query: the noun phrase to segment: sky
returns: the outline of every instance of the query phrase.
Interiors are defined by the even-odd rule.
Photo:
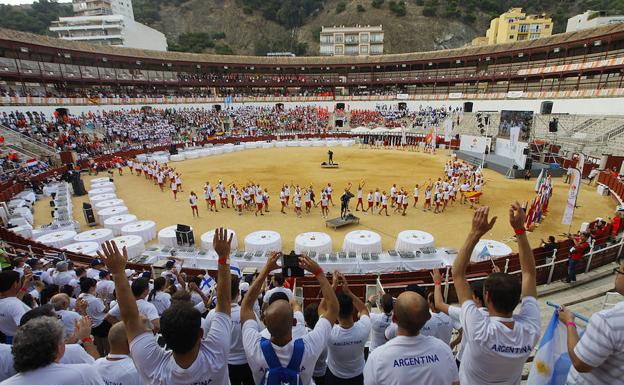
[[[35,1],[33,0],[0,0],[0,4],[18,5],[19,4],[31,4]],[[65,2],[70,2],[71,4],[71,0],[59,0],[57,1],[62,3]]]

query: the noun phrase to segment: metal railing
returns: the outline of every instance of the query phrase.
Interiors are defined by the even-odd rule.
[[[0,133],[8,140],[20,145],[25,149],[41,156],[52,157],[53,159],[60,160],[60,156],[54,148],[42,142],[7,127],[3,125],[0,125]]]

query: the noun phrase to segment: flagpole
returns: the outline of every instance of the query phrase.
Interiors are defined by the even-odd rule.
[[[572,313],[575,317],[580,319],[587,323],[589,323],[589,318],[581,314],[576,312],[572,312]],[[558,310],[561,306],[555,303],[548,301],[546,301],[546,304],[549,306],[553,307]]]

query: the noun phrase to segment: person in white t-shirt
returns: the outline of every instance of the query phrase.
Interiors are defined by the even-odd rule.
[[[313,379],[316,385],[324,385],[327,368],[327,359],[328,349],[329,348],[325,347],[318,359],[315,366],[313,374]],[[304,318],[306,326],[306,333],[312,332],[316,325],[319,320],[319,315],[318,311],[319,305],[318,303],[312,303],[305,307],[304,314]]]
[[[369,353],[373,351],[378,347],[386,343],[386,339],[384,333],[388,326],[392,323],[393,314],[393,305],[394,301],[392,295],[388,294],[383,294],[379,300],[382,313],[372,313],[369,315],[371,320],[371,341],[369,349]]]
[[[20,282],[20,276],[18,272],[11,270],[5,270],[0,272],[0,330],[5,336],[6,340],[5,342],[10,344],[15,334],[20,323],[21,317],[31,309],[21,300],[30,284],[32,279],[32,274],[26,274],[23,283]]]
[[[562,306],[559,312],[559,320],[566,324],[567,334],[567,348],[572,364],[567,379],[567,384],[574,385],[607,385],[621,383],[624,376],[624,332],[621,327],[624,323],[624,301],[620,301],[614,307],[594,313],[591,317],[583,335],[579,337],[573,314],[566,308]],[[619,267],[615,269],[615,289],[620,295],[624,295],[624,258],[620,257]]]
[[[82,318],[81,315],[76,312],[69,310],[68,309],[70,305],[70,299],[68,295],[64,293],[60,293],[53,296],[50,301],[56,313],[64,324],[65,328],[66,335],[71,335],[74,330],[74,322],[78,321]]]
[[[20,326],[13,341],[12,351],[15,371],[17,371],[16,375],[2,382],[3,385],[14,385],[48,383],[54,383],[66,385],[104,385],[105,383],[92,365],[86,364],[59,364],[66,350],[64,326],[57,318],[43,316],[33,319]]]
[[[350,291],[346,278],[337,272],[334,276],[334,287],[341,284],[342,292],[337,295],[339,306],[338,324],[333,326],[328,345],[328,368],[325,380],[326,385],[341,384],[363,384],[363,372],[365,363],[364,354],[364,348],[371,331],[371,321],[368,314],[368,310],[363,302]],[[353,323],[353,314],[354,308],[358,315],[359,320]]]
[[[232,300],[231,307],[231,339],[230,352],[228,358],[228,372],[230,381],[230,385],[254,385],[254,381],[245,353],[242,340],[242,334],[240,322],[240,308],[238,301],[240,294],[239,290],[240,280],[236,275],[231,275],[231,296]],[[214,308],[208,314],[203,322],[204,333],[208,334],[212,326],[213,320],[217,314]]]
[[[149,295],[147,300],[155,306],[159,315],[162,315],[163,312],[171,306],[171,295],[165,291],[168,286],[168,280],[162,276],[155,279],[154,278],[153,287]]]
[[[268,303],[271,297],[274,293],[281,292],[285,293],[288,298],[288,300],[292,300],[293,295],[292,291],[288,288],[283,287],[285,282],[283,275],[280,273],[275,273],[272,278],[271,281],[274,287],[266,292],[263,298],[263,303]]]
[[[96,294],[98,297],[103,299],[106,303],[110,303],[110,302],[114,297],[114,283],[112,280],[109,272],[105,270],[101,270],[99,274],[99,280],[96,286]]]
[[[137,306],[140,314],[146,318],[150,322],[152,330],[155,334],[159,332],[160,328],[160,316],[154,304],[147,301],[145,299],[149,293],[149,280],[146,278],[139,278],[132,282],[131,288],[132,292],[135,297]],[[117,304],[111,308],[106,317],[106,320],[112,325],[118,322],[121,318],[121,316],[119,304]]]
[[[75,278],[75,274],[73,270],[71,271],[68,270],[68,263],[65,261],[59,261],[56,265],[56,271],[52,274],[53,283],[61,287],[67,284],[74,278]]]
[[[420,334],[421,329],[431,316],[425,299],[419,294],[407,290],[399,296],[394,307],[393,320],[398,324],[397,337],[377,348],[370,354],[364,369],[364,385],[409,385],[419,383],[430,385],[459,385],[458,374],[452,353],[448,345],[436,338]]]
[[[80,314],[89,316],[93,323],[92,328],[92,333],[96,341],[100,355],[103,355],[107,350],[107,335],[111,325],[105,318],[108,311],[108,305],[104,303],[101,299],[95,296],[96,285],[97,283],[94,279],[85,277],[80,280],[80,285],[81,293],[79,296],[79,300],[86,303],[86,310]]]
[[[12,345],[0,343],[0,381],[3,381],[12,376],[16,374],[13,363],[13,359],[11,351]]]
[[[128,253],[125,248],[120,252],[115,243],[107,242],[102,245],[104,255],[100,254],[106,261],[107,267],[113,274],[121,318],[124,323],[130,347],[130,352],[139,373],[148,383],[158,385],[199,383],[204,384],[224,385],[229,383],[227,361],[230,349],[231,329],[231,313],[230,272],[229,259],[232,237],[226,229],[218,228],[213,239],[213,247],[218,256],[218,276],[216,314],[212,322],[210,332],[204,337],[201,325],[201,313],[186,301],[180,301],[165,311],[160,319],[161,333],[168,349],[160,348],[151,330],[147,330],[141,318],[137,304],[124,273]]]
[[[131,357],[124,324],[120,322],[111,327],[108,337],[110,351],[106,357],[102,357],[95,361],[94,366],[106,384],[133,385],[141,385],[146,384],[140,376]]]
[[[537,294],[535,261],[524,229],[525,221],[524,211],[516,201],[509,209],[509,220],[517,238],[522,281],[521,285],[514,276],[503,273],[492,273],[484,282],[484,299],[488,312],[488,316],[481,311],[472,299],[472,293],[466,275],[471,255],[480,238],[492,229],[497,219],[488,220],[489,209],[487,206],[478,208],[475,212],[472,223],[472,228],[453,265],[452,272],[458,299],[462,307],[461,318],[465,347],[459,374],[461,382],[467,384],[520,384],[524,364],[535,346],[539,338],[541,324],[539,306],[536,299]],[[514,309],[521,302],[520,311],[514,315]]]
[[[91,261],[91,267],[87,269],[86,274],[87,278],[99,279],[99,275],[100,271],[105,269],[105,267],[103,263],[99,258],[96,258]]]
[[[293,340],[292,335],[292,329],[293,311],[291,306],[286,300],[277,300],[267,307],[264,313],[264,322],[270,333],[271,339],[264,339],[258,330],[258,326],[253,309],[254,301],[260,294],[264,282],[269,273],[280,268],[277,262],[281,254],[275,253],[269,257],[267,264],[263,268],[249,289],[241,304],[241,319],[244,349],[256,384],[269,380],[276,375],[275,371],[280,369],[290,374],[289,379],[290,383],[296,383],[304,385],[310,385],[317,360],[327,345],[332,325],[336,319],[338,311],[338,304],[335,293],[319,265],[309,257],[305,256],[299,258],[299,266],[312,273],[318,280],[323,296],[319,309],[321,317],[312,331],[301,338]],[[293,370],[286,369],[294,358]],[[272,364],[267,363],[267,355]]]
[[[429,321],[425,324],[421,330],[421,334],[435,337],[441,340],[447,344],[450,344],[453,328],[454,330],[454,324],[451,318],[447,314],[436,309],[434,298],[434,293],[429,293],[427,299],[430,307],[431,317]]]

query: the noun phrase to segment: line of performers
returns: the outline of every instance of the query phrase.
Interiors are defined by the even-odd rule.
[[[341,217],[345,217],[349,212],[349,200],[353,197],[358,197],[355,210],[368,214],[390,216],[390,212],[405,216],[411,200],[412,208],[417,208],[422,191],[424,198],[421,210],[442,213],[459,199],[460,204],[469,204],[471,208],[475,208],[483,192],[484,180],[482,170],[454,157],[444,165],[444,177],[415,185],[411,192],[394,184],[387,190],[376,188],[365,193],[366,182],[361,180],[355,193],[351,192],[352,184],[348,184],[339,198],[341,206]],[[203,187],[203,197],[207,210],[214,212],[232,208],[241,216],[245,212],[253,212],[255,216],[268,214],[270,196],[267,188],[263,188],[260,184],[251,181],[240,185],[233,183],[225,184],[220,180],[213,186],[208,180]],[[317,195],[312,185],[305,187],[291,182],[282,185],[279,193],[280,213],[286,214],[291,208],[298,217],[311,213],[313,208],[320,207],[322,218],[328,218],[330,207],[335,207],[334,196],[334,188],[331,182],[321,188]],[[128,164],[132,173],[150,180],[164,192],[165,186],[169,186],[176,201],[178,192],[182,192],[181,174],[166,164],[160,164],[156,162],[147,163],[134,161]],[[192,190],[188,199],[194,216],[199,217],[199,196]]]

